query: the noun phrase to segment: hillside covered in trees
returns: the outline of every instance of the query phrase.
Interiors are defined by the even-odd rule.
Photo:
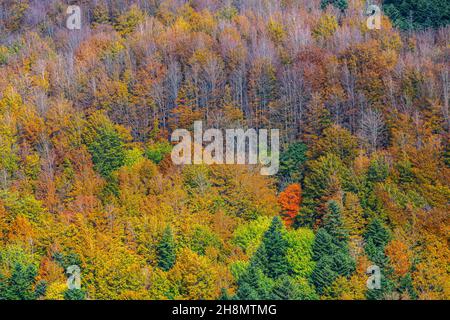
[[[450,197],[450,133],[449,100],[450,34],[448,1],[385,1],[381,29],[368,30],[365,0],[124,0],[64,1],[48,0],[2,0],[0,8],[0,299],[450,299],[450,251],[448,246]],[[197,119],[212,128],[277,128],[281,133],[280,171],[275,177],[262,176],[255,166],[223,165],[174,166],[170,157],[170,134],[177,128],[190,128]],[[82,7],[82,30],[66,29],[66,7],[72,3]],[[368,290],[366,270],[371,264],[381,267],[381,289]],[[68,289],[66,267],[76,265],[81,269],[81,289]]]

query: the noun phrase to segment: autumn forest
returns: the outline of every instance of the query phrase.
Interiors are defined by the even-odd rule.
[[[0,300],[331,300],[450,300],[450,120],[449,116],[450,62],[450,4],[444,0],[391,0],[381,1],[347,0],[0,0]],[[192,130],[195,120],[210,128],[280,129],[279,172],[273,176],[260,175],[259,165],[175,165],[171,159],[171,133],[178,128]],[[66,28],[67,6],[79,5],[82,17],[79,31]],[[371,4],[382,6],[380,28],[368,28],[366,7]],[[376,265],[381,275],[378,289],[369,287],[367,270]],[[78,267],[79,287],[68,287],[69,267]]]

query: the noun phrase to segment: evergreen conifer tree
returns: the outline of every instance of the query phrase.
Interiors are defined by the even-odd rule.
[[[284,226],[280,217],[276,216],[273,220],[271,225],[264,235],[262,243],[263,243],[266,252],[267,260],[267,275],[273,279],[279,277],[279,276],[288,272],[288,263],[286,258],[287,242],[283,237],[283,233]]]
[[[158,248],[158,266],[165,271],[167,271],[171,269],[175,263],[176,257],[175,244],[171,228],[167,226],[159,243]]]

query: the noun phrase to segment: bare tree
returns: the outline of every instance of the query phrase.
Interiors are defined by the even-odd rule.
[[[385,124],[382,113],[377,110],[369,109],[362,114],[360,135],[361,139],[367,144],[370,152],[376,151],[382,144],[385,131]]]
[[[443,98],[442,111],[447,131],[450,132],[450,127],[449,108],[449,98],[450,100],[449,91],[450,84],[449,79],[449,74],[448,69],[446,69],[441,71],[442,84],[443,90]]]

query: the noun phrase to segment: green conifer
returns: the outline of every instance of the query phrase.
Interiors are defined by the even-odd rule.
[[[170,227],[171,226],[167,226],[159,243],[158,248],[158,266],[165,271],[167,271],[171,269],[175,263],[176,257],[175,244],[172,231]]]

